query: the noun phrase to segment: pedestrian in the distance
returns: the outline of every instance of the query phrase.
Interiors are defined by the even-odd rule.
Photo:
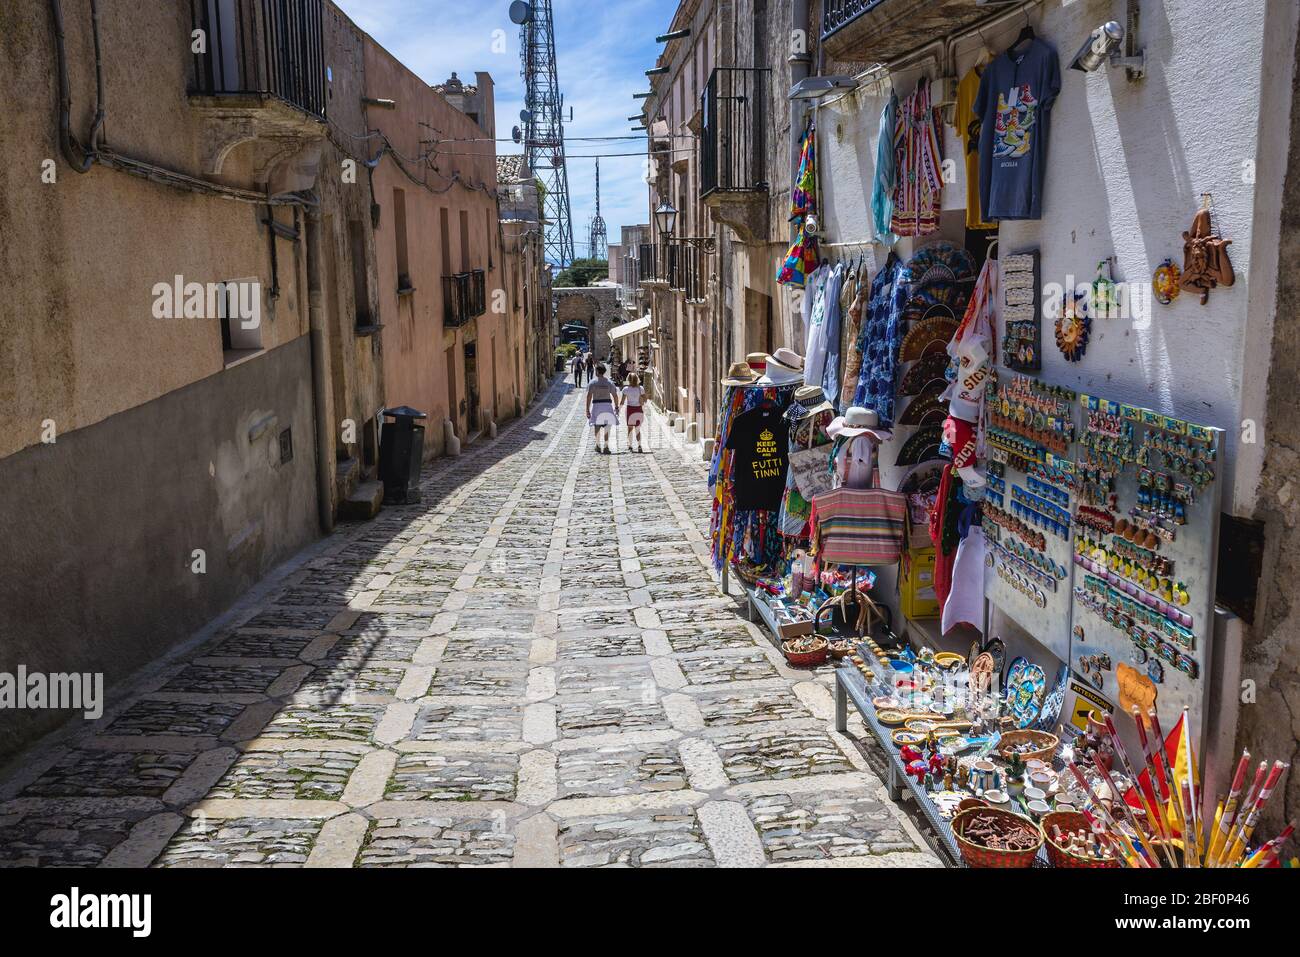
[[[574,376],[575,386],[582,387],[583,375],[585,368],[583,357],[580,353],[575,355],[571,363],[572,371]]]
[[[629,451],[641,453],[645,452],[642,425],[644,420],[643,405],[644,394],[638,374],[633,373],[628,376],[627,384],[620,392],[620,405],[626,406],[625,411]],[[636,448],[632,447],[634,436],[636,441]]]
[[[587,352],[585,356],[585,363],[587,378],[589,382],[593,379],[595,372],[594,372],[596,364],[593,353]]]
[[[606,376],[606,365],[600,364],[595,366],[595,377],[590,382],[587,388],[586,410],[589,421],[595,430],[596,453],[601,454],[612,454],[612,430],[617,422],[618,389]]]

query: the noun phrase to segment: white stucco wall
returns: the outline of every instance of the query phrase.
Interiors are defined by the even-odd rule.
[[[1149,321],[1097,320],[1083,361],[1069,364],[1055,347],[1050,320],[1044,319],[1042,380],[1224,429],[1226,445],[1222,506],[1243,515],[1252,508],[1263,451],[1264,380],[1271,341],[1279,209],[1290,96],[1291,56],[1300,5],[1286,0],[1241,0],[1228,16],[1194,0],[1144,4],[1140,38],[1148,63],[1147,78],[1131,84],[1122,69],[1104,68],[1089,75],[1068,69],[1069,60],[1092,28],[1108,19],[1124,20],[1121,0],[1048,0],[1031,20],[1061,57],[1062,91],[1052,111],[1051,142],[1042,221],[1004,222],[999,233],[1002,254],[1038,247],[1044,283],[1090,282],[1100,259],[1115,256],[1114,278],[1148,286],[1153,270],[1167,257],[1182,263],[1182,232],[1189,228],[1203,192],[1212,193],[1215,226],[1227,238],[1237,281],[1232,288],[1213,291],[1206,306],[1188,292],[1167,307],[1151,301]],[[892,80],[902,99],[923,72],[937,77],[939,64],[932,57],[820,108],[818,117],[823,220],[827,240],[852,241],[866,237],[879,115]],[[943,237],[962,241],[965,194],[960,146],[952,128],[944,125],[944,156],[955,158],[957,181],[945,187]],[[956,44],[957,76],[965,75],[984,45],[974,33]],[[1013,41],[1022,24],[1016,19],[983,35],[996,52]],[[1259,425],[1258,442],[1241,446],[1241,422],[1249,417]],[[910,253],[913,241],[904,240],[899,254]]]

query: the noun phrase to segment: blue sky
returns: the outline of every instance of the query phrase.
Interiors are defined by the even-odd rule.
[[[652,67],[661,48],[653,38],[667,31],[677,0],[553,0],[559,83],[575,118],[566,128],[569,176],[576,255],[585,255],[590,219],[594,212],[594,160],[580,157],[597,153],[635,153],[638,157],[601,159],[602,213],[611,243],[618,241],[619,227],[647,221],[647,200],[644,179],[644,139],[596,143],[572,140],[580,136],[632,135],[628,118],[640,110],[632,94],[649,88],[644,71]],[[487,70],[496,84],[497,137],[508,138],[524,104],[518,28],[508,20],[509,0],[472,0],[468,3],[432,2],[425,0],[334,0],[350,18],[429,84],[444,81],[454,69],[466,82],[472,82],[475,70]],[[492,49],[499,29],[505,32],[505,52]],[[501,154],[520,151],[509,142],[497,145]]]

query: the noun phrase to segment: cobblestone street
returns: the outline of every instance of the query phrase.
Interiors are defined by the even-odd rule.
[[[793,670],[732,599],[720,595],[708,563],[709,500],[704,463],[660,439],[655,455],[618,454],[594,455],[579,394],[559,381],[523,419],[456,459],[438,461],[425,475],[423,504],[385,509],[374,522],[345,527],[280,573],[187,653],[144,676],[102,719],[25,758],[0,795],[0,866],[725,866],[792,865],[933,866],[938,862],[849,738],[834,732],[830,670]]]

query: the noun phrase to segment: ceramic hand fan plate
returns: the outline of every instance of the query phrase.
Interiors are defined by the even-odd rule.
[[[914,396],[920,394],[932,382],[937,381],[947,383],[946,374],[950,359],[945,351],[928,355],[913,364],[903,376],[898,391],[899,396]]]
[[[1046,682],[1045,675],[1041,667],[1035,664],[1029,664],[1018,684],[1012,687],[1011,710],[1017,728],[1024,729],[1034,726],[1038,721],[1046,691]]]

